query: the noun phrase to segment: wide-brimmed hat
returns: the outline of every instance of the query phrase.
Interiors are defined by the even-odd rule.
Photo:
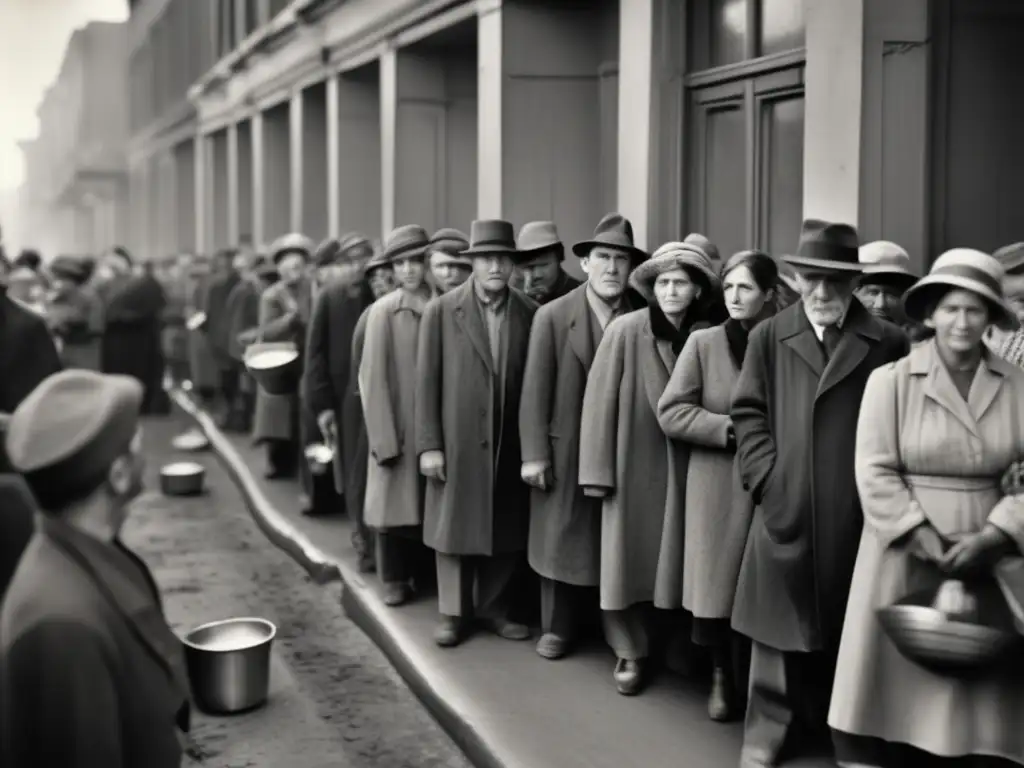
[[[363,270],[364,275],[368,276],[377,269],[391,266],[391,262],[386,253],[382,250],[378,250],[374,254],[365,264]]]
[[[680,242],[668,242],[659,247],[650,258],[635,268],[630,276],[631,285],[649,301],[654,299],[653,286],[659,275],[678,269],[683,269],[699,283],[703,283],[704,291],[716,289],[720,283],[717,270],[705,251],[695,244]]]
[[[786,261],[798,269],[855,274],[862,272],[862,267],[859,261],[859,240],[857,232],[851,225],[840,223],[833,223],[818,219],[808,219],[803,222],[796,255],[784,257]]]
[[[68,255],[58,255],[48,266],[49,273],[55,278],[67,280],[78,285],[82,285],[89,280],[91,272],[89,266],[83,259]]]
[[[560,254],[564,256],[564,246],[558,233],[555,223],[550,221],[533,221],[524,224],[520,230],[517,242],[517,247],[522,260],[532,258],[540,252],[549,251],[557,249]]]
[[[276,277],[278,273],[275,263],[265,254],[257,254],[252,270],[255,275],[263,279],[267,279]]]
[[[682,242],[696,245],[704,251],[713,263],[719,263],[722,261],[719,250],[715,244],[708,238],[704,235],[699,233],[691,233],[684,238]]]
[[[430,239],[428,248],[432,264],[449,264],[468,268],[472,266],[471,258],[463,255],[469,247],[469,237],[461,231],[453,228],[443,228],[436,231]]]
[[[327,238],[318,245],[313,256],[313,261],[316,267],[322,267],[329,266],[338,262],[341,252],[341,248],[339,240],[335,238]]]
[[[907,317],[920,323],[926,319],[926,313],[931,309],[929,299],[934,296],[936,287],[942,287],[967,290],[980,296],[988,302],[994,313],[993,324],[1005,330],[1014,330],[1020,326],[1014,313],[1008,305],[1002,292],[1002,283],[1005,273],[1001,264],[993,256],[977,250],[966,248],[955,248],[944,253],[935,261],[927,275],[916,282],[903,296],[903,305]]]
[[[595,229],[592,239],[579,242],[573,245],[572,251],[580,258],[586,257],[594,247],[603,247],[612,248],[626,252],[637,262],[645,261],[649,254],[635,246],[633,230],[630,220],[618,213],[609,213],[602,218]]]
[[[993,257],[1000,263],[1006,274],[1015,274],[1021,272],[1024,267],[1024,242],[1019,242],[1001,247],[993,253]]]
[[[860,283],[865,284],[883,283],[893,285],[904,291],[921,277],[913,269],[909,254],[901,246],[889,241],[879,240],[865,244],[859,248],[858,259],[863,268]]]
[[[480,255],[505,254],[513,257],[517,252],[513,226],[509,221],[493,219],[484,220],[474,220],[471,225],[470,236],[470,246],[462,255],[469,257]]]
[[[312,239],[300,233],[289,233],[278,238],[270,245],[269,254],[274,264],[278,264],[285,255],[292,253],[297,253],[301,255],[307,260],[311,258],[317,247]]]
[[[356,232],[350,232],[339,238],[339,260],[346,261],[353,259],[357,254],[368,252],[372,255],[374,252],[374,247],[370,240],[363,234]]]
[[[391,231],[385,239],[383,246],[383,256],[390,262],[402,258],[424,257],[429,243],[429,237],[422,226],[411,224],[397,227]]]

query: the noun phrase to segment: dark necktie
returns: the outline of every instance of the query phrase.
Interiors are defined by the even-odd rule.
[[[824,329],[822,342],[827,359],[832,358],[840,342],[842,333],[836,325],[828,326]]]

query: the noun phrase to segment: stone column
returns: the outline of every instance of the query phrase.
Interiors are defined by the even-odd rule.
[[[655,37],[654,20],[654,0],[620,0],[618,107],[617,178],[617,209],[632,221],[636,243],[641,249],[648,246],[648,223],[650,219],[650,202],[649,198],[651,167],[652,62],[651,45]]]
[[[502,48],[503,34],[501,2],[481,3],[478,19],[478,144],[477,218],[500,218],[502,214],[502,181],[503,53]]]
[[[226,146],[227,158],[227,200],[228,222],[228,236],[229,246],[234,247],[238,244],[240,227],[239,218],[239,153],[238,126],[235,122],[227,126],[227,142]],[[244,3],[236,3],[236,9],[242,6],[244,14]]]
[[[303,232],[303,209],[304,205],[303,186],[303,156],[304,144],[303,125],[304,121],[303,108],[303,92],[300,90],[295,92],[291,98],[289,106],[289,140],[288,144],[290,176],[289,180],[290,188],[290,230],[296,232]]]
[[[326,176],[327,228],[329,237],[337,237],[341,236],[340,225],[340,170],[339,99],[339,75],[335,74],[329,77],[326,82]]]
[[[260,248],[265,242],[264,214],[264,147],[263,114],[258,111],[252,115],[250,128],[251,138],[251,168],[252,190],[251,194],[252,214],[252,233],[253,243]]]
[[[381,165],[381,229],[385,235],[395,227],[396,185],[396,147],[398,86],[397,55],[395,49],[389,48],[380,56],[380,109]]]
[[[193,180],[194,184],[194,201],[195,249],[197,253],[205,251],[208,247],[207,220],[207,165],[206,161],[207,151],[207,140],[205,134],[197,133],[194,140],[193,158],[194,164]]]

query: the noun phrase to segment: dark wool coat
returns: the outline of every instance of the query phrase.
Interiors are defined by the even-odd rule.
[[[167,298],[167,303],[162,314],[162,344],[165,358],[170,363],[186,363],[189,358],[189,350],[188,331],[185,326],[187,301],[186,288],[183,278],[168,282],[164,285]]]
[[[192,383],[197,390],[216,389],[220,385],[219,367],[211,349],[208,337],[204,330],[193,330],[188,332],[190,370]],[[207,274],[200,274],[190,279],[186,315],[186,319],[194,313],[203,310],[207,303],[207,298],[211,276]]]
[[[132,376],[141,382],[145,389],[143,413],[151,413],[159,410],[164,395],[163,390],[164,361],[161,336],[163,311],[166,305],[166,297],[162,287],[152,275],[147,274],[137,277],[129,277],[111,286],[107,292],[104,313],[105,325],[101,349],[102,372]]]
[[[224,273],[216,275],[211,279],[202,310],[207,314],[207,322],[204,329],[211,351],[218,365],[222,370],[234,367],[229,351],[230,331],[230,317],[228,313],[228,300],[232,291],[241,279],[236,270],[232,269]]]
[[[737,458],[741,480],[757,504],[741,566],[732,618],[733,628],[754,640],[782,651],[814,651],[834,648],[838,643],[863,521],[854,475],[855,436],[861,400],[868,377],[875,368],[903,357],[908,350],[907,338],[898,327],[877,320],[854,298],[845,317],[841,342],[829,362],[800,302],[758,325],[750,335],[745,359],[734,393],[731,414],[737,437]]]
[[[578,482],[580,424],[587,378],[600,337],[593,332],[600,328],[587,299],[587,287],[584,283],[561,298],[544,305],[537,311],[531,332],[519,414],[519,423],[523,462],[548,461],[552,469],[553,483],[547,490],[531,489],[528,556],[531,568],[543,577],[565,583],[583,586],[596,586],[599,582],[600,563],[601,501],[583,494]],[[630,293],[630,308],[640,300]]]
[[[368,439],[357,378],[354,374],[350,379],[339,414],[339,423],[344,425],[339,436],[340,450],[335,452],[334,465],[336,490],[344,494],[347,512],[352,522],[363,519],[369,452]],[[370,306],[360,314],[353,336],[351,350],[352,368],[356,370],[362,357]]]
[[[475,292],[475,280],[471,280],[428,304],[421,321],[417,364],[416,413],[416,453],[443,450],[446,462],[446,483],[428,479],[424,515],[424,542],[436,551],[456,555],[487,555],[519,552],[526,548],[529,513],[528,487],[522,482],[518,414],[531,325],[537,305],[520,291],[510,288],[504,323],[504,379],[498,392],[486,325]]]
[[[250,333],[254,339],[259,320],[259,302],[261,294],[269,285],[255,276],[247,276],[238,283],[229,295],[227,311],[228,337],[228,351],[233,360],[241,364],[247,344],[241,338],[243,334]],[[243,373],[240,382],[240,389],[250,395],[256,392],[255,382],[242,365]]]
[[[100,371],[101,342],[104,326],[104,309],[99,297],[87,286],[69,288],[65,293],[54,298],[49,304],[46,318],[52,331],[62,341],[61,356],[66,368],[77,368]]]
[[[545,305],[549,304],[573,291],[583,283],[563,270],[560,270],[559,277],[551,293],[541,304]]]
[[[177,726],[188,727],[188,688],[181,645],[166,623],[155,584],[143,561],[119,544],[105,544],[53,520],[45,520],[28,545],[9,588],[0,615],[0,764],[11,768],[53,766],[68,768],[118,767],[178,768],[182,760]]]

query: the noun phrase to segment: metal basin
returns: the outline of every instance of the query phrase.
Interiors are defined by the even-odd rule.
[[[304,451],[305,457],[312,473],[316,475],[323,475],[330,469],[334,455],[334,450],[329,446],[323,443],[315,443],[306,447]]]
[[[194,462],[175,462],[162,467],[160,473],[160,482],[161,492],[167,496],[191,496],[203,493],[205,484],[205,468],[201,465]]]
[[[207,316],[205,312],[197,312],[190,317],[186,322],[187,329],[191,331],[197,331],[203,329],[207,322]]]
[[[289,342],[276,342],[274,343],[256,343],[248,346],[244,354],[244,362],[248,371],[260,386],[268,393],[274,395],[290,395],[297,392],[302,372],[302,360],[297,346]]]
[[[194,429],[173,438],[171,445],[175,450],[185,452],[196,452],[204,450],[209,447],[209,441],[204,434],[199,430]]]
[[[198,707],[205,712],[215,714],[233,714],[253,709],[264,704],[268,697],[271,649],[276,630],[275,624],[262,618],[241,617],[204,624],[190,631],[183,639],[187,668],[194,699]]]

